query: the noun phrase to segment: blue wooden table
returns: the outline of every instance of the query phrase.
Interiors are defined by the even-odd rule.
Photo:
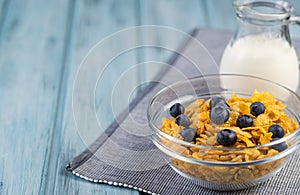
[[[67,162],[86,148],[77,131],[73,119],[71,102],[72,98],[72,88],[76,73],[80,63],[92,46],[107,36],[125,28],[148,24],[171,26],[189,33],[195,26],[232,31],[235,27],[234,15],[231,5],[231,0],[195,0],[185,1],[153,0],[149,1],[133,0],[0,0],[0,133],[0,194],[138,194],[137,191],[101,184],[94,184],[75,177],[64,170]],[[149,60],[166,61],[169,55],[165,53],[146,50],[142,52],[134,52],[122,58],[122,62],[128,66]],[[131,81],[144,80],[152,74],[142,69]],[[299,15],[300,10],[299,0],[294,0],[293,3]],[[100,101],[97,106],[105,110],[109,105]],[[107,126],[113,119],[107,117]],[[183,40],[175,40],[178,44]],[[158,40],[160,35],[155,35]]]

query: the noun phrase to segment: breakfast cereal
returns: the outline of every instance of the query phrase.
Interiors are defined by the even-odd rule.
[[[286,106],[280,101],[275,99],[271,93],[254,91],[251,97],[243,97],[233,94],[226,100],[220,96],[215,96],[207,100],[199,99],[194,102],[184,109],[181,108],[181,113],[171,118],[162,118],[161,131],[176,138],[192,143],[197,145],[181,148],[182,155],[192,158],[204,161],[221,162],[248,162],[271,157],[288,148],[287,144],[281,143],[276,146],[255,147],[271,142],[282,137],[290,134],[298,128],[298,124],[284,112]],[[172,164],[185,173],[204,180],[217,183],[235,183],[253,180],[273,171],[279,167],[284,159],[280,159],[275,161],[248,166],[218,166],[212,167],[185,162],[177,159],[172,159]],[[189,126],[183,126],[180,124],[189,124]],[[188,116],[189,122],[183,115]],[[198,145],[207,147],[197,147]]]

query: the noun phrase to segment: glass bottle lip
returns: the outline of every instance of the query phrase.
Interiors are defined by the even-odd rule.
[[[288,3],[289,2],[278,0],[280,1],[272,0],[233,0],[233,6],[236,12],[238,17],[244,19],[261,22],[278,22],[287,21],[291,16],[293,12],[293,6]],[[263,8],[267,8],[268,11],[257,8]],[[271,8],[274,12],[270,12]]]

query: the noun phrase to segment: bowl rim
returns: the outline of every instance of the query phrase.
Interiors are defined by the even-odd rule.
[[[236,150],[255,149],[264,147],[268,147],[282,143],[287,141],[287,140],[297,136],[299,136],[299,143],[300,141],[300,114],[295,115],[298,126],[299,127],[295,131],[288,135],[275,141],[260,145],[243,147],[237,148],[229,147],[225,147],[207,146],[195,144],[178,139],[163,132],[155,125],[152,119],[153,118],[150,110],[152,104],[158,96],[162,94],[165,91],[177,85],[199,79],[203,79],[213,77],[228,77],[230,76],[238,78],[239,77],[246,77],[248,78],[260,80],[274,85],[285,90],[286,90],[298,99],[299,103],[300,101],[300,97],[297,93],[286,87],[280,84],[273,81],[255,76],[250,75],[236,74],[205,74],[207,75],[202,75],[188,78],[181,80],[180,80],[165,87],[158,91],[152,98],[147,108],[147,115],[148,123],[151,129],[154,130],[154,133],[159,133],[178,144],[183,145],[190,147],[195,147],[203,149],[226,150]],[[211,95],[209,92],[207,95]]]

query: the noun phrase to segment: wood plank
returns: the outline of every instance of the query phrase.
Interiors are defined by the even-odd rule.
[[[1,27],[0,60],[0,105],[3,114],[0,115],[0,124],[1,132],[0,141],[1,145],[0,150],[0,178],[1,194],[36,194],[40,193],[41,181],[45,175],[45,158],[47,154],[52,136],[53,128],[53,121],[56,111],[57,95],[62,67],[64,37],[67,18],[68,2],[57,0],[49,1],[18,0],[14,1],[9,1],[10,5]]]
[[[4,21],[7,21],[5,20],[9,9],[10,1],[8,0],[0,0],[0,36],[2,33],[3,28],[2,28],[4,25]]]
[[[195,27],[200,26],[204,27],[208,25],[207,11],[205,5],[205,1],[193,0],[187,2],[178,0],[173,1],[165,0],[153,0],[151,1],[141,1],[141,8],[142,6],[141,15],[143,24],[157,25],[161,25],[171,27],[182,31],[186,33],[190,33]],[[150,61],[152,60],[162,62],[167,62],[167,61],[173,53],[164,49],[154,48],[146,48],[143,52],[144,58],[139,61]],[[140,78],[146,80],[151,79],[161,70],[161,66],[152,66],[150,65],[143,70],[146,71],[148,75],[144,78]],[[153,33],[152,35],[145,38],[150,39],[156,40],[158,44],[167,40],[163,36],[157,33]],[[183,40],[178,38],[174,37],[173,44],[179,47]]]
[[[87,146],[81,138],[83,135],[79,133],[76,129],[72,113],[72,90],[77,70],[81,62],[90,49],[99,41],[109,35],[119,30],[136,25],[136,17],[135,12],[137,4],[135,0],[125,1],[119,0],[109,1],[111,0],[95,1],[77,1],[74,7],[73,21],[70,42],[66,62],[67,67],[63,77],[62,90],[60,96],[60,104],[62,108],[58,113],[56,131],[57,132],[52,146],[53,156],[51,156],[48,174],[49,180],[47,189],[47,193],[52,194],[130,194],[138,194],[138,192],[133,190],[101,184],[95,184],[76,177],[65,171],[66,164],[74,157],[84,150]],[[128,54],[115,60],[110,67],[113,67],[109,71],[110,78],[106,78],[105,83],[108,89],[114,85],[113,81],[119,77],[121,71],[136,63],[136,53],[130,51]],[[96,104],[99,109],[99,114],[103,113],[109,115],[110,103],[108,97],[100,93],[97,97],[99,98]],[[86,132],[96,138],[100,132],[94,132],[92,128]],[[111,115],[106,118],[107,121],[106,126],[113,120]],[[135,84],[135,79],[136,75],[133,76],[132,82],[128,82],[129,86]],[[117,47],[120,43],[116,43],[111,47]],[[107,48],[108,52],[113,48]],[[87,119],[84,123],[90,123]],[[84,88],[88,86],[80,86]]]
[[[205,0],[206,2],[206,7],[208,15],[209,20],[209,24],[208,27],[215,29],[223,30],[234,31],[236,27],[236,23],[235,14],[234,10],[232,6],[232,0],[224,0],[220,1],[216,0]]]

